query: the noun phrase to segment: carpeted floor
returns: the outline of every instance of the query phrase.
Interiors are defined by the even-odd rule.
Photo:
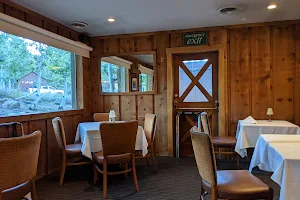
[[[200,191],[200,179],[194,158],[181,158],[179,159],[167,157],[157,157],[158,169],[158,173],[153,173],[152,167],[147,165],[145,160],[142,160],[137,163],[137,172],[140,190],[140,192],[136,193],[131,173],[125,180],[124,175],[114,176],[109,176],[108,181],[108,199],[128,199],[132,200],[159,199],[178,199],[185,200],[185,199],[194,200],[199,199]],[[86,166],[84,167],[72,167],[67,170],[64,184],[61,186],[58,185],[58,173],[54,173],[36,182],[36,184],[38,199],[43,200],[99,200],[103,199],[102,187],[102,183],[101,175],[98,185],[92,185],[93,175],[92,166]],[[268,173],[256,170],[254,174],[274,189],[274,199],[279,200],[279,186],[270,179],[270,173]],[[227,163],[223,163],[218,166],[219,169],[226,169],[235,167],[233,164]]]

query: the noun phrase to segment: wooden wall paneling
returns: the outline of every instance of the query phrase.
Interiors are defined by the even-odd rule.
[[[24,12],[13,7],[8,5],[5,5],[5,14],[6,14],[15,18],[25,21],[25,12]]]
[[[113,38],[111,39],[107,39],[103,40],[104,52],[105,53],[110,54],[119,53],[119,39],[117,38]]]
[[[133,37],[130,37],[126,38],[120,38],[120,42],[119,51],[121,53],[134,52],[134,39]]]
[[[27,22],[38,27],[43,28],[43,21],[39,18],[30,14],[27,13],[26,16],[26,22]]]
[[[47,119],[47,158],[48,162],[47,167],[47,173],[49,174],[52,172],[56,171],[60,166],[61,159],[62,153],[61,155],[61,150],[58,145],[56,139],[54,131],[52,124],[52,119]]]
[[[273,46],[272,50],[274,79],[274,118],[279,119],[283,119],[293,121],[294,103],[294,94],[293,96],[295,79],[294,78],[295,58],[295,43],[293,37],[293,26],[289,25],[289,26],[273,26],[272,42]]]
[[[154,47],[157,53],[157,75],[158,73],[157,80],[157,87],[158,92],[157,95],[154,95],[154,103],[155,105],[154,110],[157,115],[157,124],[155,144],[155,151],[161,155],[168,155],[168,143],[167,120],[168,116],[167,109],[167,79],[166,81],[167,73],[167,65],[166,50],[169,46],[169,34],[160,34],[158,33],[154,35]]]
[[[270,60],[271,56],[270,49],[270,27],[266,26],[264,27],[255,27],[251,28],[251,56],[252,92],[252,96],[251,94],[252,100],[252,116],[256,119],[266,119],[267,117],[266,113],[268,107],[272,107],[272,102],[270,102],[271,90],[270,91],[271,85],[271,65]]]
[[[127,121],[136,120],[136,102],[135,98],[137,98],[133,95],[130,95],[126,96],[120,96],[120,109],[121,120]]]
[[[75,41],[79,41],[78,37],[79,35],[79,34],[73,31],[69,32],[71,33],[70,38],[70,39]]]
[[[1,1],[0,3],[0,12],[3,13],[4,13],[4,5]]]
[[[0,127],[0,138],[8,138],[10,133],[9,132],[9,127],[5,126],[1,126],[3,127]]]
[[[21,122],[23,126],[23,131],[25,135],[31,134],[33,132],[30,132],[29,126],[29,122]],[[21,127],[19,126],[17,126],[17,129],[18,133],[21,133]]]
[[[151,35],[147,36],[142,36],[136,37],[134,38],[135,42],[135,50],[136,52],[145,51],[152,51],[153,49],[153,36]]]
[[[176,47],[182,47],[183,45],[183,34],[181,33],[173,33],[171,34],[170,35],[170,46],[171,48]]]
[[[230,93],[231,102],[230,111],[231,115],[230,134],[235,135],[236,128],[238,120],[243,119],[249,115],[251,110],[250,93],[250,88],[251,84],[250,83],[251,77],[249,76],[251,72],[250,67],[250,61],[249,57],[250,53],[250,48],[249,43],[250,39],[249,28],[244,28],[242,29],[236,29],[230,30],[229,34],[230,42],[229,53],[230,75],[231,79],[230,81],[231,89]]]
[[[138,121],[140,126],[142,126],[144,125],[145,115],[148,113],[153,113],[153,102],[154,100],[153,95],[139,95],[137,96],[138,112]]]
[[[295,108],[294,112],[295,116],[295,120],[294,122],[298,125],[300,125],[300,24],[297,24],[295,28],[295,33],[294,33],[296,45],[296,59],[295,78],[295,82],[294,93],[295,97],[294,98],[294,108]]]
[[[61,27],[58,27],[58,34],[64,37],[69,38],[71,37],[71,32],[68,30]]]
[[[42,133],[42,135],[40,149],[38,163],[37,173],[37,177],[40,177],[47,174],[47,134],[46,121],[44,120],[38,120],[34,121],[31,121],[29,124],[29,132],[31,133],[35,131],[40,130]]]
[[[110,96],[105,96],[103,97],[104,111],[105,113],[109,113],[110,110],[114,110],[116,115],[117,120],[121,119],[120,118],[120,113],[119,96],[115,95],[117,96],[112,96],[108,95]]]
[[[100,57],[99,56],[104,53],[104,47],[103,40],[92,40],[93,50],[91,53],[91,60],[90,73],[91,79],[88,79],[87,82],[89,82],[91,85],[91,96],[93,97],[88,100],[92,101],[92,111],[95,112],[104,112],[103,105],[103,96],[100,96],[99,93],[100,80],[99,61]]]
[[[85,121],[83,118],[83,115],[76,115],[72,116],[72,133],[74,133],[74,136],[75,136],[77,136],[76,135],[78,124]],[[74,139],[76,138],[74,137]]]
[[[44,29],[45,29],[54,33],[57,33],[58,32],[57,28],[58,29],[56,25],[50,22],[46,21],[44,21]]]
[[[72,130],[74,130],[73,125],[73,116],[63,116],[65,117],[61,117],[61,118],[63,122],[66,135],[66,140],[67,144],[73,144],[75,139],[75,134],[77,133]]]
[[[210,45],[225,44],[226,46],[227,42],[227,30],[225,29],[221,29],[223,30],[219,30],[209,31],[208,34],[208,44]]]

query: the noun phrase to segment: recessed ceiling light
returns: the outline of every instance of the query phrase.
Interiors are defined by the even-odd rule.
[[[235,13],[238,9],[237,8],[233,6],[228,6],[230,7],[223,7],[217,10],[221,13],[224,14],[231,14]]]
[[[71,25],[75,28],[85,28],[89,25],[87,23],[74,21],[74,22],[71,23]]]
[[[274,9],[277,8],[277,5],[273,4],[270,5],[266,8],[270,9]]]
[[[115,19],[111,17],[109,19],[108,17],[108,22],[115,22]]]

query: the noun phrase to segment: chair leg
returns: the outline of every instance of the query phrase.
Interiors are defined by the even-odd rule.
[[[93,182],[94,186],[97,182],[98,180],[98,172],[96,166],[94,166],[94,184]]]
[[[149,163],[148,157],[146,157],[147,165],[151,165]]]
[[[107,161],[108,160],[104,159],[103,166],[103,196],[105,200],[107,197]]]
[[[135,160],[135,156],[132,156],[132,169],[134,181],[136,190],[136,192],[139,192],[139,187],[137,178],[136,169]]]
[[[31,199],[33,200],[37,200],[36,191],[35,185],[35,181],[33,180],[31,180]]]
[[[126,161],[125,166],[125,170],[128,170],[128,163]],[[128,173],[125,173],[125,178],[127,178]]]
[[[240,168],[240,157],[238,153],[236,153],[236,160],[237,164],[236,162],[237,166],[238,171]]]
[[[211,196],[211,200],[217,200],[218,198],[217,189],[215,185],[214,187],[213,185],[212,189],[211,193],[212,192]]]
[[[266,200],[273,200],[273,189],[271,188],[269,188],[269,192],[268,197]]]
[[[157,169],[155,157],[153,153],[151,153],[152,158],[153,166],[155,170],[156,173],[157,171]]]
[[[59,185],[62,185],[64,180],[64,178],[66,167],[66,155],[63,153],[62,159],[61,168],[60,178]]]

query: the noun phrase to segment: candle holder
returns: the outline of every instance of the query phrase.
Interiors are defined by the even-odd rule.
[[[110,121],[114,123],[115,121],[116,115],[114,110],[110,110],[109,115],[109,121]]]
[[[268,108],[267,111],[267,115],[269,116],[269,120],[267,121],[272,122],[272,115],[274,115],[274,113],[272,108]]]

